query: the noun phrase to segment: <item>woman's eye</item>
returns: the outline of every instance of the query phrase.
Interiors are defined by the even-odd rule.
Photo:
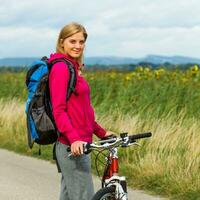
[[[75,40],[71,40],[70,43],[75,44],[77,42]]]
[[[84,45],[85,41],[83,40],[79,41],[73,40],[68,41],[72,44],[80,43],[78,44],[83,45]]]
[[[85,42],[84,41],[80,41],[80,43],[82,46]]]

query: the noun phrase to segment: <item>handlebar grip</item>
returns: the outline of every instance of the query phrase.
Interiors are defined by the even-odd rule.
[[[84,154],[89,154],[91,151],[90,147],[90,143],[87,143],[84,147]]]
[[[129,138],[131,142],[132,142],[137,139],[140,139],[150,137],[152,136],[152,133],[150,132],[146,132],[148,133],[142,133],[134,135],[130,135]]]
[[[90,143],[86,143],[84,146],[84,154],[86,154],[90,153]],[[71,147],[69,145],[67,148],[67,152],[71,152]]]
[[[69,145],[67,148],[67,152],[71,152],[71,147]]]

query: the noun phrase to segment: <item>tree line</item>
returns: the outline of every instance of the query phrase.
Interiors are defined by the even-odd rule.
[[[196,64],[197,63],[179,64],[174,64],[168,63],[160,64],[156,64],[145,62],[140,62],[142,63],[134,64],[129,64],[111,65],[98,65],[100,64],[92,65],[85,65],[84,68],[86,71],[107,70],[126,71],[133,71],[138,67],[140,66],[145,68],[146,67],[154,69],[162,68],[171,69],[171,70],[176,69],[180,69],[185,70]],[[29,66],[0,66],[0,73],[9,72],[14,73],[21,72],[25,72],[28,70]]]

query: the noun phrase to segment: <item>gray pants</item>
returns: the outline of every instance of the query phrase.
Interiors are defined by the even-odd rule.
[[[80,156],[72,156],[68,157],[69,153],[68,151],[67,153],[67,148],[68,146],[63,144],[57,141],[56,146],[56,152],[57,160],[61,170],[62,175],[61,180],[61,187],[60,200],[90,200],[94,194],[94,190],[93,185],[91,171],[91,163],[89,155],[84,154]]]

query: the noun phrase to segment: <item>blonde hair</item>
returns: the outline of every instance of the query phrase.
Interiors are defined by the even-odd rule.
[[[62,46],[62,42],[61,41],[79,32],[82,32],[86,42],[87,36],[88,36],[85,28],[80,24],[73,22],[63,27],[60,32],[57,40],[56,51],[58,53],[60,53],[65,54],[64,50]],[[77,60],[80,65],[80,67],[82,67],[84,58],[83,52]]]

